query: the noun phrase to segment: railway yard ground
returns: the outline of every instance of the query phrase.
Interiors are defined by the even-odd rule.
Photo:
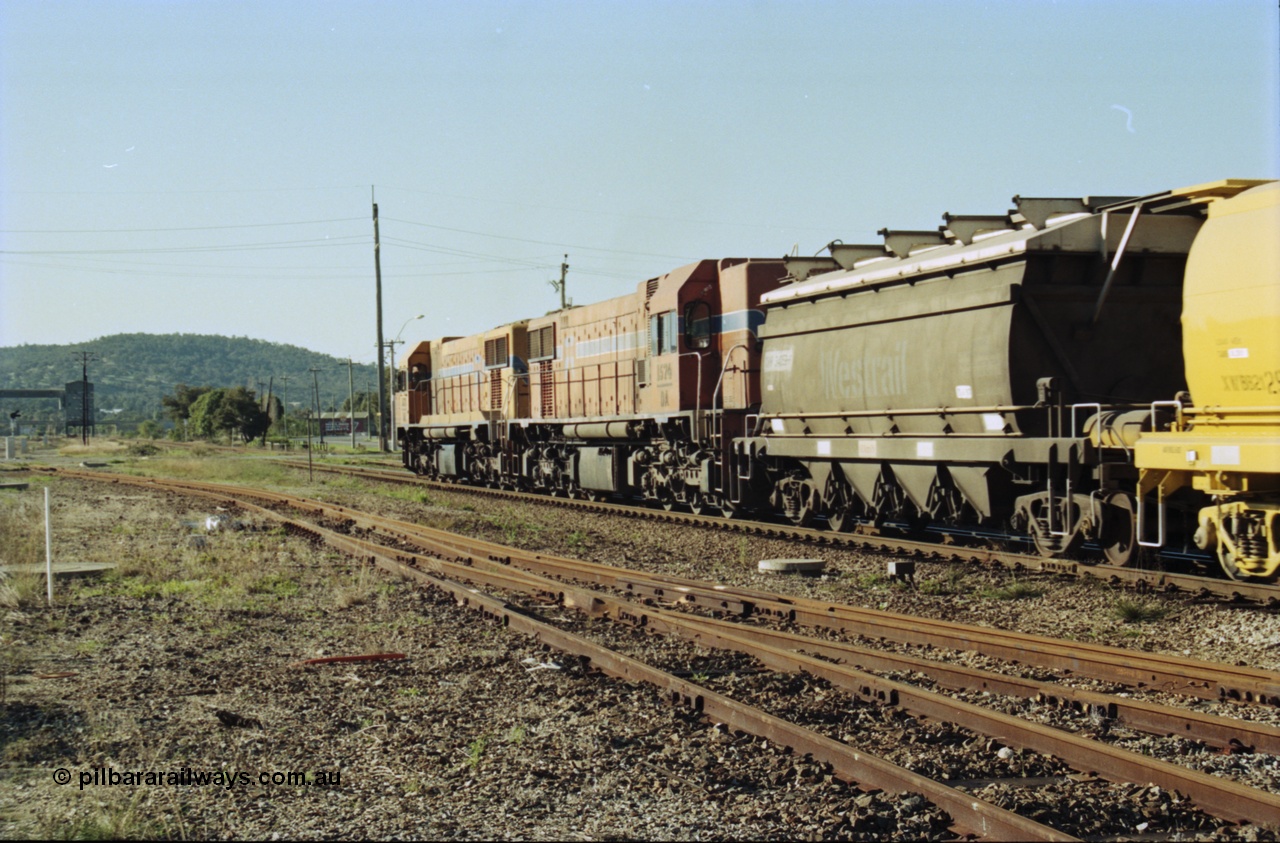
[[[453,597],[400,580],[263,517],[176,493],[28,471],[0,474],[31,485],[0,492],[0,563],[43,564],[43,487],[51,489],[54,561],[107,563],[115,567],[100,576],[57,580],[54,607],[44,605],[44,577],[18,572],[0,583],[0,835],[17,838],[836,839],[952,839],[956,833],[941,810],[914,794],[867,790],[837,778],[826,765],[669,703],[657,688],[609,676],[458,604]],[[107,472],[258,486],[547,554],[929,618],[1280,672],[1280,614],[1183,596],[1137,595],[1098,581],[922,561],[911,585],[886,576],[887,557],[854,550],[557,508],[449,489],[406,486],[299,470],[251,453],[103,443],[86,451],[68,446],[4,466],[103,464]],[[1274,824],[1236,824],[1199,810],[1183,795],[1142,782],[1114,783],[944,722],[852,697],[811,675],[781,673],[739,654],[651,636],[553,604],[527,604],[540,618],[735,699],[740,699],[1071,835],[1088,839],[1277,839]],[[1124,725],[1071,717],[1036,700],[986,699],[987,705],[1280,796],[1280,758],[1129,731]],[[1280,707],[1200,700],[1083,681],[1081,687],[1280,726]],[[823,576],[798,578],[760,574],[758,561],[799,556],[824,559]],[[1030,664],[994,668],[1048,681],[1062,678]],[[990,669],[987,657],[955,651],[945,661]]]

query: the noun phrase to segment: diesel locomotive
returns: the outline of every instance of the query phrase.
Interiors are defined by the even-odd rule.
[[[1227,180],[1139,197],[1013,198],[1014,209],[997,216],[946,215],[937,230],[882,230],[876,244],[831,243],[819,257],[704,260],[642,282],[628,295],[505,325],[483,334],[421,342],[399,362],[396,428],[406,468],[429,477],[592,499],[608,496],[734,516],[763,511],[838,531],[869,523],[916,531],[929,526],[1023,537],[1045,556],[1091,557],[1116,565],[1133,565],[1144,547],[1214,552],[1230,577],[1276,579],[1280,554],[1280,182]]]

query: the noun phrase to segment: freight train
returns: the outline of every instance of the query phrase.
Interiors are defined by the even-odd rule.
[[[1145,548],[1213,553],[1231,577],[1274,581],[1280,561],[1280,181],[1227,180],[1138,197],[1024,198],[1002,216],[946,215],[937,230],[881,230],[875,244],[831,243],[821,256],[703,260],[642,282],[628,295],[496,327],[487,333],[420,342],[399,361],[396,433],[406,468],[426,477],[590,499],[610,497],[732,517],[758,513],[842,531],[867,523],[915,532],[926,527],[1019,537],[1045,555],[1133,565]]]

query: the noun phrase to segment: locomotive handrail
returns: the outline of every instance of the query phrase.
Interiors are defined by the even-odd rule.
[[[734,351],[740,348],[749,353],[749,347],[744,343],[737,343],[726,352],[721,369],[713,395],[711,412],[715,412],[718,406],[718,398],[725,374]]]
[[[702,425],[700,406],[702,371],[702,358],[710,352],[700,352],[692,351],[678,353],[677,357],[681,358],[685,356],[694,356],[698,358],[695,400],[694,423],[694,430],[691,431],[695,439],[699,438],[699,429]]]
[[[749,354],[743,368],[750,363],[749,356],[750,348],[744,343],[736,343],[725,353],[720,373],[713,394],[711,413],[715,416],[718,405],[718,400],[722,384],[734,351],[740,348]],[[717,458],[721,459],[719,475],[719,493],[723,498],[726,491],[725,487],[723,454],[724,450],[723,441],[718,441],[716,451]],[[717,430],[717,439],[722,435]],[[749,394],[744,397],[749,399]],[[749,400],[745,404],[749,406]]]

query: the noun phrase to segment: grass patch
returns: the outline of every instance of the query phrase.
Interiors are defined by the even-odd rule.
[[[1021,581],[1015,581],[1007,585],[989,589],[983,590],[981,596],[988,599],[1007,601],[1014,600],[1038,598],[1045,594],[1045,589],[1035,585]]]
[[[917,591],[922,594],[934,596],[954,595],[969,590],[963,585],[968,575],[963,565],[953,565],[946,568],[941,576],[923,580],[918,584]]]
[[[1172,610],[1170,606],[1160,603],[1121,598],[1111,607],[1111,616],[1125,623],[1134,624],[1152,622],[1162,620],[1168,616]]]
[[[489,740],[489,736],[482,736],[470,742],[464,752],[466,759],[465,764],[473,770],[477,770],[486,750],[488,746]]]
[[[412,488],[396,487],[385,492],[386,496],[397,499],[426,506],[434,506],[435,502],[425,490]]]
[[[538,541],[546,530],[546,526],[509,510],[506,510],[493,518],[493,524],[502,534],[504,544],[517,545]]]
[[[866,589],[876,589],[885,587],[890,581],[888,574],[876,573],[869,573],[858,576],[856,581],[859,588]]]
[[[285,575],[278,573],[269,573],[256,579],[248,585],[247,590],[248,594],[269,595],[281,599],[291,598],[297,594],[301,587],[297,581]]]

